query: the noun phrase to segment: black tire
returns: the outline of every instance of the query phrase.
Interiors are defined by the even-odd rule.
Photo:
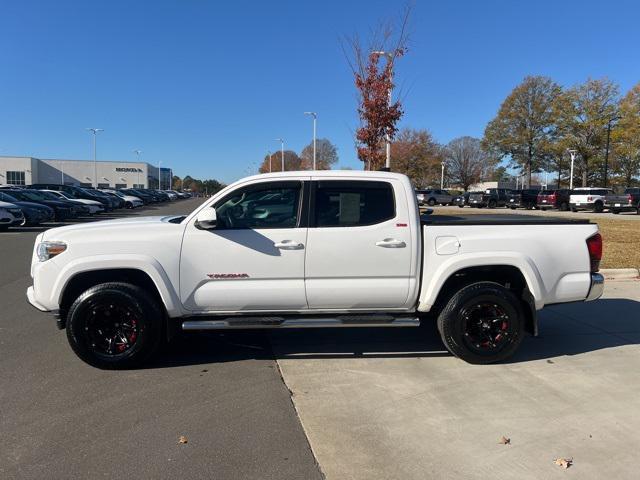
[[[516,208],[514,205],[513,207],[508,207],[512,210],[516,210]]]
[[[568,211],[569,209],[569,207],[567,203],[566,202],[562,202],[559,207],[560,211]]]
[[[428,200],[427,204],[430,206],[435,206],[436,204],[436,200],[432,198]]]
[[[594,212],[597,213],[602,213],[604,209],[603,203],[601,202],[596,202],[594,205]]]
[[[451,297],[437,318],[437,324],[442,340],[449,351],[455,356],[469,363],[476,364],[488,364],[502,361],[512,356],[518,348],[524,336],[524,315],[521,303],[513,293],[499,284],[491,282],[478,282],[463,287]],[[498,321],[500,322],[498,334],[494,336]],[[489,331],[485,328],[489,324]]]
[[[105,369],[123,369],[139,366],[151,356],[159,347],[164,327],[165,314],[155,299],[140,287],[126,283],[115,282],[96,285],[82,293],[73,303],[68,312],[66,326],[68,341],[74,352],[85,362],[95,367]],[[117,345],[117,336],[126,341],[126,345]],[[129,321],[128,325],[119,319]],[[112,334],[113,338],[106,340]]]
[[[619,210],[615,210],[615,209],[611,211],[613,214],[620,214],[621,211]]]
[[[490,200],[488,203],[488,208],[496,208],[497,204],[495,200]]]
[[[459,205],[458,204],[459,208],[464,208],[464,205]]]
[[[575,208],[571,208],[571,211],[575,213],[577,212],[577,209]]]
[[[133,209],[133,204],[130,202],[126,202],[125,204],[125,208],[128,209]]]

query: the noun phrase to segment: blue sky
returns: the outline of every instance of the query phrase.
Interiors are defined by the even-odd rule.
[[[328,138],[338,146],[341,166],[359,168],[351,133],[357,127],[356,100],[352,77],[338,41],[342,35],[359,32],[363,35],[382,18],[398,16],[404,3],[391,1],[208,1],[202,0],[93,2],[2,0],[0,4],[0,154],[80,159],[91,157],[90,139],[85,127],[105,128],[98,141],[99,160],[134,160],[133,149],[142,149],[144,160],[173,167],[175,173],[231,181],[246,174],[249,166],[280,145],[272,139],[283,136],[287,148],[298,151],[311,140],[311,120],[302,113],[307,110],[318,111],[318,136]],[[456,1],[416,1],[412,16],[410,51],[397,65],[397,80],[404,93],[405,111],[401,126],[429,129],[440,143],[462,135],[480,136],[508,92],[527,74],[549,75],[564,86],[607,75],[619,84],[623,93],[640,80],[640,4],[635,1]]]

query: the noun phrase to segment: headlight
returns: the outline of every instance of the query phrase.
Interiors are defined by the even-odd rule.
[[[37,251],[37,255],[40,261],[43,262],[48,260],[62,253],[67,249],[67,244],[60,242],[50,242],[46,241],[38,244]]]

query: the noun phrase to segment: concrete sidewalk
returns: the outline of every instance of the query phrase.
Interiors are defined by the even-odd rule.
[[[539,338],[527,338],[511,363],[488,366],[471,366],[446,354],[434,328],[426,335],[416,329],[338,331],[281,331],[271,337],[284,378],[320,466],[328,479],[410,479],[443,478],[512,479],[571,478],[638,478],[640,442],[640,281],[608,282],[604,299],[593,303],[553,306],[542,311]],[[574,464],[566,471],[553,463],[556,457],[573,458]],[[511,445],[499,444],[502,435],[511,439]]]

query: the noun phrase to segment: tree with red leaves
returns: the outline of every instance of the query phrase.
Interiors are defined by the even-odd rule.
[[[387,136],[390,142],[397,132],[397,124],[403,114],[402,106],[399,100],[391,102],[391,93],[394,88],[393,69],[395,60],[403,56],[407,51],[407,40],[406,28],[410,12],[409,5],[405,10],[395,45],[391,48],[386,48],[395,38],[393,25],[383,25],[376,30],[368,47],[363,47],[357,36],[347,39],[347,43],[353,54],[353,61],[346,55],[355,77],[355,85],[359,94],[358,112],[360,120],[360,125],[356,132],[355,138],[358,156],[363,163],[366,170],[377,170],[385,164],[384,146]],[[381,55],[386,57],[386,63],[382,69],[379,64]]]

